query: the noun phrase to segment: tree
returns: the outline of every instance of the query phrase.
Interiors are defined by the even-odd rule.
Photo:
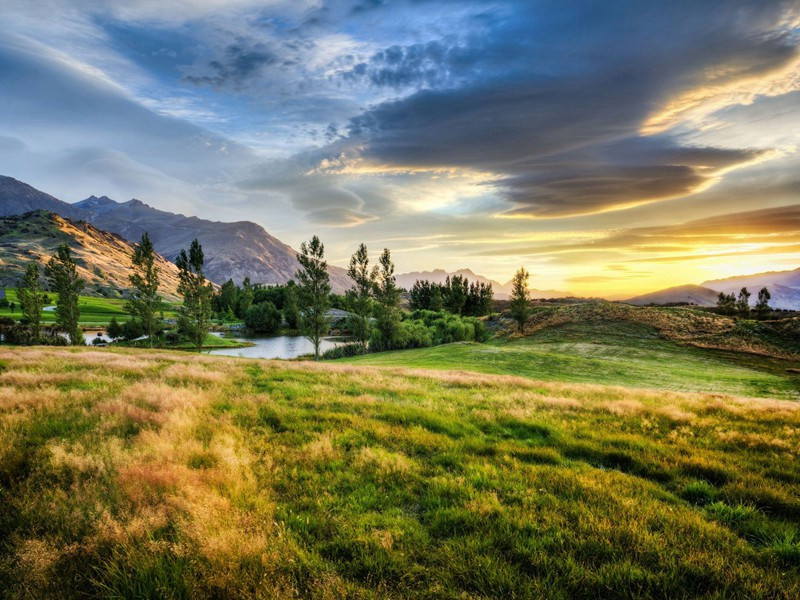
[[[287,284],[285,290],[285,299],[283,307],[283,317],[288,328],[296,330],[299,326],[300,314],[298,303],[298,294],[297,287],[294,282],[290,280]]]
[[[348,306],[354,316],[349,319],[351,331],[365,349],[370,335],[374,288],[377,275],[377,267],[370,269],[367,248],[363,242],[351,258],[348,270],[348,275],[353,281],[353,288],[347,292]]]
[[[156,255],[149,234],[145,232],[136,246],[132,256],[132,261],[135,271],[129,278],[133,288],[131,297],[125,307],[141,324],[144,335],[147,335],[149,347],[153,348],[153,341],[158,323],[158,313],[162,299],[158,296],[159,280],[159,269],[156,263]]]
[[[315,234],[309,243],[303,242],[301,246],[301,252],[296,256],[302,268],[296,272],[296,277],[299,283],[298,288],[298,293],[300,305],[300,328],[303,333],[314,345],[315,362],[319,360],[321,339],[329,332],[330,325],[328,314],[331,305],[330,296],[331,289],[327,269],[327,263],[324,259],[324,246]]]
[[[115,340],[123,337],[124,332],[123,328],[115,317],[112,317],[106,330],[106,334],[110,339]]]
[[[400,291],[397,286],[394,274],[394,267],[389,249],[385,248],[380,256],[374,292],[378,307],[377,329],[380,337],[380,346],[384,349],[392,349],[399,329],[400,319],[399,303],[400,299]]]
[[[250,329],[258,333],[272,334],[278,331],[281,325],[282,319],[280,312],[271,301],[253,305],[248,309],[244,319],[245,325]]]
[[[70,248],[66,243],[57,247],[56,255],[50,259],[46,266],[45,272],[50,282],[51,289],[58,294],[55,312],[57,326],[67,333],[71,345],[84,345],[84,339],[79,324],[80,313],[78,304],[79,300],[79,294],[83,287],[83,281],[78,275],[76,265],[72,257]]]
[[[768,289],[765,287],[759,291],[758,296],[758,301],[755,307],[756,314],[759,319],[765,319],[768,315],[770,311],[769,302],[771,298],[771,295]]]
[[[237,310],[239,291],[238,287],[234,283],[232,279],[230,279],[221,286],[219,294],[215,298],[217,306],[216,305],[217,312],[223,315],[229,312],[233,312]]]
[[[435,285],[426,280],[416,280],[409,292],[409,305],[412,310],[431,310],[432,296],[433,289]]]
[[[727,315],[734,315],[736,311],[736,297],[732,294],[727,294],[720,292],[718,296],[717,305],[720,314]]]
[[[469,290],[469,283],[467,279],[460,275],[455,275],[451,278],[449,275],[442,290],[444,308],[454,314],[461,314],[467,301]]]
[[[34,342],[38,341],[40,333],[41,312],[44,305],[44,298],[40,282],[40,271],[38,262],[32,261],[28,266],[18,291],[18,295],[23,316],[30,326],[32,331],[32,335]]]
[[[203,273],[204,256],[202,248],[198,240],[194,239],[191,243],[188,255],[185,249],[181,250],[176,260],[180,279],[178,290],[183,297],[183,303],[179,310],[179,329],[191,339],[197,347],[198,352],[202,352],[202,345],[210,328],[211,314],[211,300],[213,293],[213,287],[206,279]]]
[[[235,309],[235,315],[239,318],[243,318],[252,304],[254,299],[254,291],[249,277],[246,277],[243,282],[241,290],[238,291],[236,308]]]
[[[521,267],[515,274],[512,280],[512,291],[510,297],[511,314],[513,319],[517,322],[519,331],[523,332],[525,323],[526,323],[530,312],[529,303],[529,294],[528,290],[529,274],[524,267]]]
[[[750,312],[749,299],[751,294],[745,286],[740,290],[736,304],[736,310],[740,315],[745,317],[749,316]]]

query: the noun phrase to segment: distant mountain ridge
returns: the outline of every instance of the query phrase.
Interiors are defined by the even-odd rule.
[[[18,285],[30,261],[36,259],[42,268],[55,253],[58,245],[68,243],[76,261],[79,275],[85,283],[83,292],[88,295],[116,297],[130,288],[129,278],[133,268],[131,259],[134,249],[133,244],[118,235],[103,231],[84,221],[75,221],[44,210],[37,210],[18,215],[0,217],[0,287],[14,287]],[[177,266],[157,255],[157,265],[160,271],[160,294],[170,299],[177,299],[179,279]]]
[[[641,306],[653,304],[653,305],[686,303],[701,306],[708,307],[716,305],[718,296],[718,292],[706,287],[690,284],[686,285],[673,287],[641,295],[625,300],[626,303]]]
[[[242,221],[229,223],[213,221],[158,210],[136,199],[125,202],[118,202],[106,196],[92,196],[74,204],[69,204],[10,177],[0,176],[0,216],[16,215],[33,210],[43,209],[67,218],[89,222],[99,229],[115,233],[132,242],[138,242],[144,232],[148,232],[158,253],[173,262],[182,248],[188,248],[192,240],[197,238],[203,247],[206,260],[205,273],[210,280],[221,284],[230,278],[239,284],[248,276],[253,283],[273,284],[284,283],[292,279],[299,268],[295,250],[268,233],[264,228],[254,222]],[[331,266],[329,270],[333,291],[342,292],[351,285],[345,269]]]
[[[425,280],[433,283],[444,284],[447,278],[459,275],[471,282],[479,282],[492,285],[495,298],[500,299],[506,299],[510,296],[512,288],[512,282],[510,281],[504,284],[475,273],[470,269],[460,269],[456,271],[449,272],[442,269],[435,269],[431,271],[418,271],[400,274],[396,276],[398,286],[409,290],[417,280]],[[532,298],[560,298],[573,296],[568,292],[553,290],[545,290],[529,289]]]
[[[750,304],[755,305],[759,291],[766,286],[771,295],[770,306],[777,309],[800,310],[800,269],[784,271],[774,271],[707,281],[699,285],[687,285],[674,287],[649,293],[625,300],[626,303],[639,305],[687,303],[702,306],[715,306],[719,293],[738,295],[739,291],[745,286],[751,294]]]

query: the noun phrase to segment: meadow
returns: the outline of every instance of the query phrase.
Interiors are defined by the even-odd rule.
[[[333,364],[258,361],[131,349],[0,348],[0,588],[8,598],[112,597],[119,598],[385,598],[796,598],[800,596],[800,404],[779,399],[751,399],[715,393],[685,393],[535,380],[529,377]]]
[[[129,320],[130,316],[125,309],[125,300],[117,298],[106,298],[94,296],[79,296],[80,324],[85,327],[103,327],[108,325],[112,318],[116,318],[120,323]],[[0,308],[0,316],[8,316],[19,320],[22,316],[16,289],[6,289],[6,297],[8,301],[15,303],[15,312],[11,312],[10,307]],[[51,310],[42,310],[42,324],[51,324],[55,322],[55,312]],[[170,304],[165,304],[164,317],[168,319],[177,317],[176,305]],[[50,301],[49,306],[54,306],[58,295],[54,293],[47,293]]]

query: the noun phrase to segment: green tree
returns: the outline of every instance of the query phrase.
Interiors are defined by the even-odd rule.
[[[106,330],[106,334],[110,339],[115,340],[123,337],[124,331],[122,326],[115,317],[112,317]]]
[[[27,321],[31,328],[34,343],[39,342],[41,315],[44,304],[44,297],[41,286],[40,277],[40,271],[38,262],[34,261],[28,265],[21,284],[18,290],[18,295],[23,317]]]
[[[771,295],[768,289],[765,287],[759,291],[758,296],[758,301],[755,307],[756,314],[759,319],[765,319],[769,315],[770,309],[769,302],[771,298]]]
[[[736,312],[736,297],[732,294],[727,294],[720,292],[718,296],[717,307],[720,314],[727,315],[734,315]]]
[[[749,299],[751,294],[745,286],[740,290],[736,304],[736,310],[740,315],[745,317],[749,316],[750,312]]]
[[[221,286],[218,297],[217,296],[218,302],[217,311],[223,315],[229,311],[233,312],[237,309],[239,293],[239,289],[235,284],[231,278]]]
[[[179,270],[180,283],[178,289],[183,298],[183,303],[179,310],[179,329],[196,345],[198,352],[202,352],[202,345],[210,328],[211,316],[211,299],[213,295],[213,287],[206,279],[203,273],[204,255],[200,242],[196,239],[191,243],[188,255],[185,249],[181,250],[176,260],[176,264]]]
[[[469,292],[469,283],[467,279],[460,275],[454,275],[452,278],[448,275],[443,290],[443,303],[445,309],[454,314],[461,314],[466,304]]]
[[[56,255],[51,258],[45,268],[46,275],[50,281],[50,288],[58,294],[55,312],[57,326],[67,333],[71,345],[84,345],[84,340],[83,334],[79,326],[80,313],[78,304],[79,300],[79,294],[83,287],[83,281],[78,275],[76,265],[72,257],[70,248],[66,243],[57,247]]]
[[[513,319],[517,322],[519,331],[523,333],[525,324],[530,313],[528,284],[529,282],[529,274],[524,267],[521,267],[515,274],[512,280],[512,291],[510,297],[511,314]]]
[[[370,336],[371,324],[371,318],[374,304],[373,297],[377,272],[377,266],[370,269],[367,248],[363,242],[351,258],[348,270],[348,275],[353,281],[353,288],[347,292],[348,307],[354,316],[349,319],[350,330],[365,349]]]
[[[327,270],[327,263],[324,259],[324,246],[315,234],[309,243],[303,242],[301,246],[301,252],[297,256],[301,269],[297,271],[296,276],[299,283],[298,292],[300,307],[300,328],[304,335],[314,344],[315,352],[315,361],[319,360],[321,342],[324,336],[328,334],[330,326],[328,311],[331,305],[330,298],[331,287]]]
[[[275,306],[272,302],[267,301],[263,303],[252,305],[248,310],[244,318],[244,322],[247,327],[255,332],[260,333],[272,334],[278,331],[281,325],[282,319],[280,311]]]
[[[397,338],[401,320],[401,314],[399,309],[400,291],[396,284],[394,273],[395,267],[392,261],[389,249],[385,248],[380,256],[374,292],[378,307],[377,321],[376,325],[379,336],[379,345],[381,349],[391,349],[394,345]]]
[[[234,313],[239,318],[243,318],[252,304],[254,299],[254,291],[249,277],[246,277],[243,282],[242,287],[238,292],[236,307]]]
[[[148,338],[148,344],[151,349],[159,320],[158,314],[162,300],[158,294],[159,282],[159,268],[156,263],[156,255],[149,234],[145,232],[136,246],[132,256],[132,261],[135,271],[129,278],[133,289],[131,296],[125,307],[140,323],[144,333]]]
[[[284,294],[283,317],[287,327],[295,330],[299,328],[300,316],[298,301],[298,289],[294,281],[290,280],[286,285]]]

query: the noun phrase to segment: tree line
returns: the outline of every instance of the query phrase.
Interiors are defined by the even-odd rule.
[[[202,350],[215,314],[221,319],[242,319],[247,327],[259,332],[274,333],[285,323],[290,329],[298,330],[313,343],[315,360],[319,360],[321,342],[331,329],[330,309],[335,306],[347,310],[346,326],[355,340],[347,352],[364,352],[422,346],[461,340],[482,340],[485,336],[484,325],[476,318],[491,313],[493,291],[490,284],[472,283],[459,275],[448,277],[444,285],[418,280],[410,292],[411,313],[407,316],[400,308],[402,290],[398,288],[390,250],[384,247],[375,265],[371,264],[367,247],[362,242],[351,258],[347,272],[353,284],[343,297],[332,293],[323,244],[317,236],[301,244],[295,281],[275,286],[254,285],[246,278],[240,287],[230,279],[216,291],[204,274],[204,252],[197,239],[179,253],[175,262],[179,272],[178,292],[182,298],[174,331],[166,331],[157,256],[146,231],[132,253],[131,292],[124,308],[133,318],[121,325],[113,318],[108,328],[109,338],[135,340],[143,337],[151,348],[160,335],[171,336],[170,341],[188,340],[198,351]],[[80,325],[79,294],[84,285],[69,246],[63,243],[44,269],[50,291],[56,292],[55,323],[57,328],[66,333],[69,344],[82,345],[84,341]],[[16,335],[16,343],[61,343],[62,336],[51,336],[45,341],[41,335],[41,316],[45,295],[38,261],[33,261],[28,267],[19,288],[19,298],[23,313],[22,329],[27,337]],[[528,315],[527,271],[520,269],[517,274],[511,300],[511,311],[521,330]]]
[[[763,320],[767,318],[771,310],[769,303],[771,296],[769,290],[765,287],[759,291],[757,302],[751,312],[750,301],[751,294],[745,286],[739,292],[738,297],[732,293],[731,294],[719,293],[717,303],[717,309],[720,314],[732,316],[737,315],[747,318],[754,311],[756,318]]]

